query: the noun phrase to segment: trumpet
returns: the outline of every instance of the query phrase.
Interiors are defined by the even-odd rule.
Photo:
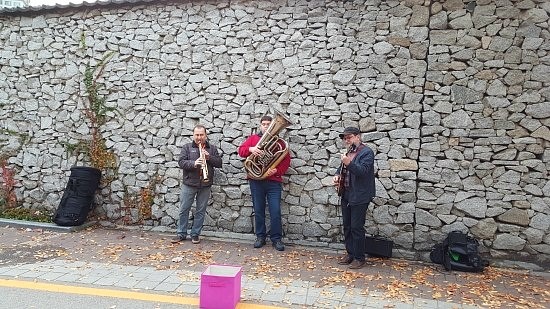
[[[208,167],[206,162],[205,147],[205,143],[202,143],[198,145],[200,158],[202,163],[200,173],[204,182],[209,182],[208,173],[209,175]]]

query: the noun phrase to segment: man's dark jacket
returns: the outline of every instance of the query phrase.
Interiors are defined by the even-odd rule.
[[[348,193],[348,203],[350,206],[370,203],[375,195],[374,159],[374,153],[366,144],[355,156],[347,167],[347,170],[350,175],[350,187],[345,189]],[[341,173],[339,169],[337,173]]]
[[[199,158],[200,154],[198,146],[195,142],[190,142],[192,143],[185,144],[182,148],[178,163],[183,172],[183,184],[194,187],[200,187],[211,186],[213,182],[214,167],[221,168],[222,164],[222,159],[218,152],[217,148],[208,142],[205,145],[205,150],[209,153],[210,157],[207,161],[208,171],[208,182],[201,181],[201,167],[195,167],[195,161]]]

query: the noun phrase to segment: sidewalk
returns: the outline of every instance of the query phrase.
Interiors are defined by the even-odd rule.
[[[222,239],[211,236],[201,237],[201,244],[195,245],[188,241],[176,245],[169,243],[173,233],[144,232],[135,230],[112,230],[101,228],[90,228],[76,232],[51,231],[34,227],[0,227],[0,279],[34,280],[61,284],[146,291],[199,299],[200,273],[211,263],[243,266],[241,304],[258,304],[290,308],[409,308],[545,308],[550,301],[550,276],[548,272],[539,273],[490,267],[481,274],[446,272],[439,265],[396,259],[371,259],[373,264],[355,272],[337,264],[339,252],[289,245],[284,252],[278,252],[268,244],[262,249],[253,249],[251,241]]]

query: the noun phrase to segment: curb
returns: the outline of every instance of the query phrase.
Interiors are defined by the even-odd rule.
[[[71,233],[72,232],[77,232],[85,229],[95,225],[97,223],[94,221],[90,221],[83,224],[79,226],[60,226],[53,223],[39,222],[19,220],[0,218],[0,227],[14,227],[25,228],[51,230],[51,231]]]

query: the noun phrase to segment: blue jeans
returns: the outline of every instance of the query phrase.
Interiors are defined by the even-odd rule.
[[[346,250],[349,256],[351,256],[356,260],[361,261],[365,261],[365,229],[364,227],[366,219],[366,213],[369,203],[350,206],[345,195],[341,199],[342,214],[344,235],[344,241]]]
[[[269,236],[272,241],[280,240],[282,236],[281,209],[280,205],[281,201],[282,185],[280,182],[267,180],[249,180],[255,217],[255,233],[258,238],[266,238],[267,235],[265,222],[266,218],[265,212],[266,208],[266,201],[269,208],[270,220],[270,231]]]
[[[196,197],[196,205],[193,223],[191,231],[191,236],[199,236],[203,226],[208,201],[211,191],[211,187],[192,187],[184,184],[180,196],[180,206],[178,227],[177,230],[177,234],[181,236],[186,236],[187,234],[188,221],[189,217],[189,212]]]

